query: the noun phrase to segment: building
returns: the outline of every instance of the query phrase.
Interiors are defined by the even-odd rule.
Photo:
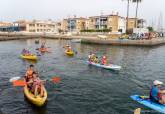
[[[12,26],[12,23],[10,22],[0,22],[0,27],[7,27]]]
[[[30,21],[26,20],[21,20],[14,22],[14,23],[19,25],[20,29],[20,31],[29,32],[45,33],[57,33],[58,31],[58,23],[55,22],[51,20],[43,20],[45,21],[39,20],[34,20]]]
[[[0,31],[3,32],[10,32],[19,31],[20,30],[18,25],[10,22],[0,22]]]
[[[116,32],[114,33],[118,32],[125,33],[126,29],[126,22],[125,18],[118,15],[119,14],[114,15],[115,14],[111,15],[107,15],[95,16],[89,17],[89,29],[97,30],[108,29],[112,32]]]
[[[67,19],[63,19],[61,23],[61,29],[63,32],[67,32],[68,30],[68,23]]]
[[[133,28],[146,28],[147,25],[146,25],[146,21],[144,19],[128,18],[128,30],[133,29]],[[137,24],[137,25],[136,25]],[[136,26],[136,27],[135,27]]]
[[[86,17],[85,24],[85,30],[88,30],[90,27],[90,19],[87,19]]]
[[[61,26],[62,30],[68,32],[80,32],[80,31],[85,29],[86,27],[86,18],[81,17],[79,18],[73,18],[63,19]]]
[[[89,24],[89,29],[95,29],[93,30],[98,29],[96,30],[103,29],[107,29],[108,28],[107,23],[108,25],[108,16],[104,15],[100,16],[95,16],[89,17],[89,21],[90,19]]]
[[[135,28],[135,23],[137,23],[137,19],[133,18],[128,18],[127,27],[128,30]]]
[[[111,31],[113,33],[118,33],[116,32],[125,33],[126,29],[126,22],[125,18],[120,16],[118,14],[116,15],[110,15],[108,19],[108,27]]]

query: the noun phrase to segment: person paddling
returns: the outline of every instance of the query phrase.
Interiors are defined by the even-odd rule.
[[[21,53],[23,55],[25,55],[27,51],[25,50],[27,49],[23,49]]]
[[[26,72],[25,77],[25,82],[27,83],[27,87],[29,88],[30,91],[32,89],[33,77],[34,69],[34,65],[30,65]]]
[[[91,62],[92,60],[92,52],[90,52],[90,54],[88,56],[88,61]]]
[[[107,65],[107,57],[104,55],[103,54],[101,62],[103,66],[104,65]]]
[[[26,72],[25,77],[26,82],[28,82],[33,75],[34,69],[34,65],[30,65]]]
[[[34,96],[37,97],[38,93],[41,97],[45,97],[44,96],[43,84],[44,80],[40,80],[39,76],[38,75],[36,72],[33,72],[33,88]]]
[[[150,91],[150,99],[161,104],[165,104],[165,90],[163,90],[161,89],[161,85],[164,83],[158,80],[155,80],[153,83],[153,85]]]

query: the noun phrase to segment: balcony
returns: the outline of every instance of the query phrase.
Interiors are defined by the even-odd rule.
[[[99,21],[101,22],[96,22],[95,25],[107,25],[109,23],[106,21]]]

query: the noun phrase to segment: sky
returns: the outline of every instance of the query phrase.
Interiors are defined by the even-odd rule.
[[[75,15],[78,17],[84,17],[100,15],[102,13],[101,12],[106,15],[111,14],[113,13],[111,12],[119,12],[119,15],[126,17],[127,0],[0,0],[0,21],[15,21],[21,19],[30,19],[28,20],[36,19],[43,20],[50,19],[58,21],[62,20],[63,18],[72,17]],[[147,22],[148,25],[158,26],[158,20],[164,20],[164,21],[161,22],[163,26],[165,25],[165,0],[144,0],[139,4],[139,8],[138,17],[140,18],[144,18]],[[135,8],[136,4],[131,3],[130,6],[130,17],[135,17]]]

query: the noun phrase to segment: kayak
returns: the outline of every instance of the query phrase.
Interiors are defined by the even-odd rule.
[[[149,99],[149,95],[148,98],[145,98],[146,96],[133,95],[129,97],[131,97],[131,98],[139,103],[144,105],[152,109],[165,114],[165,105],[155,102]]]
[[[42,52],[51,52],[46,48],[42,48],[44,49],[40,48],[39,47],[39,51]]]
[[[72,51],[67,52],[69,51],[65,51],[66,55],[71,56],[75,55],[74,54],[74,52]]]
[[[27,86],[24,86],[24,93],[27,99],[33,104],[39,107],[43,106],[45,103],[47,99],[47,92],[45,88],[44,86],[44,97],[40,97],[39,94],[35,99],[34,95],[35,94],[33,94],[29,91]]]
[[[96,63],[87,61],[87,62],[89,65],[93,65],[99,67],[106,69],[116,70],[120,70],[121,68],[122,67],[117,65],[111,64],[107,65],[103,65]]]
[[[21,55],[20,54],[21,58],[31,60],[37,60],[37,56],[35,55],[27,55],[23,56],[25,55]]]

